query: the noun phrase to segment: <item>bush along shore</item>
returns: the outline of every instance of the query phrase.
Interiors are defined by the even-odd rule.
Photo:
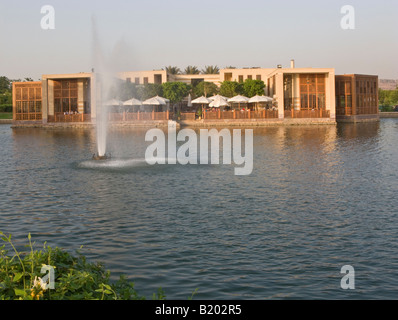
[[[77,250],[75,256],[57,247],[53,248],[44,244],[42,250],[34,250],[31,235],[29,234],[26,252],[19,252],[12,241],[11,235],[6,235],[0,231],[1,239],[5,242],[0,248],[0,300],[143,300],[147,299],[137,293],[132,282],[128,281],[125,276],[120,276],[119,281],[110,282],[110,272],[105,270],[104,266],[100,263],[91,263]],[[163,290],[159,288],[157,293],[153,293],[152,300],[164,300],[166,297]]]

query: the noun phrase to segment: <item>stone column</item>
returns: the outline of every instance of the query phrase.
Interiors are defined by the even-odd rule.
[[[336,117],[336,108],[335,87],[335,73],[336,72],[332,71],[326,75],[325,92],[326,96],[325,98],[326,106],[326,110],[330,110],[330,119],[335,119]]]
[[[45,124],[47,123],[48,117],[48,81],[49,80],[46,79],[42,80],[42,123]]]
[[[283,78],[283,74],[284,73],[280,72],[275,75],[276,78],[275,81],[276,88],[274,88],[274,94],[276,95],[276,99],[278,108],[278,118],[280,119],[284,119],[284,97]]]

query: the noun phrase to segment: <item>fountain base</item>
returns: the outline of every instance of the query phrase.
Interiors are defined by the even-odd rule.
[[[104,154],[106,155],[101,156],[97,154],[94,154],[92,158],[94,160],[106,160],[111,159],[111,155],[109,154],[110,155]]]

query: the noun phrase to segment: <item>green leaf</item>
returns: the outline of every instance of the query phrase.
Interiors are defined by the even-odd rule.
[[[23,274],[24,273],[16,273],[13,279],[13,282],[17,282],[18,281],[22,278]]]
[[[14,289],[15,294],[18,296],[25,296],[26,294],[26,292],[24,290],[20,289]]]

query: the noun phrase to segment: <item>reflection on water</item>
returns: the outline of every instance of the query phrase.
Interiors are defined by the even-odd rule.
[[[143,159],[149,142],[145,142],[146,129],[123,129],[110,131],[107,148],[114,157],[108,161],[91,161],[95,149],[95,133],[89,130],[72,130],[11,129],[6,125],[0,126],[1,164],[0,179],[0,230],[10,234],[22,244],[29,232],[38,245],[45,241],[52,246],[61,246],[72,252],[82,246],[90,259],[103,261],[115,278],[120,274],[127,274],[141,294],[150,295],[160,286],[164,288],[169,299],[186,299],[195,288],[199,288],[197,299],[341,298],[395,298],[398,281],[395,257],[397,250],[397,164],[398,120],[382,119],[381,123],[314,126],[282,126],[254,128],[254,170],[250,176],[235,176],[231,165],[167,165],[149,166]],[[340,290],[340,268],[346,264],[353,265],[356,273],[356,289],[351,291]]]

